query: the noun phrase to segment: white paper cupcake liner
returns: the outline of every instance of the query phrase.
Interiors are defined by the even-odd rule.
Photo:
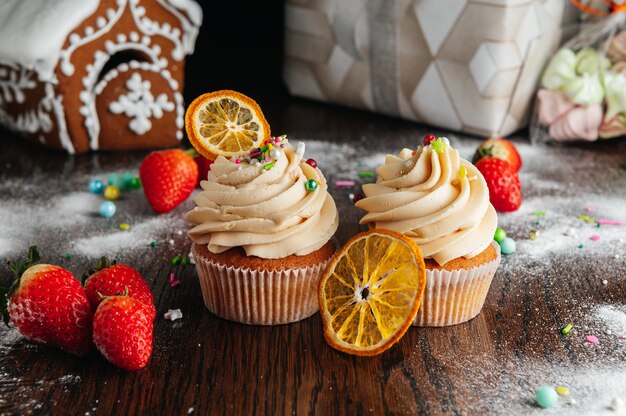
[[[228,320],[255,325],[272,325],[296,322],[312,315],[318,311],[318,284],[330,258],[318,264],[304,268],[271,271],[243,269],[217,263],[206,258],[196,251],[194,245],[192,249],[205,305],[214,314]]]
[[[496,259],[484,264],[467,269],[461,269],[452,271],[444,270],[426,270],[426,285],[423,298],[413,325],[418,326],[448,326],[465,322],[475,317],[481,311],[494,275],[500,263],[501,258],[499,245],[494,242],[497,254]]]

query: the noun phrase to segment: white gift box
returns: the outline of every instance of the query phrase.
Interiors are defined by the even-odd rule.
[[[577,21],[578,11],[565,0],[288,0],[286,6],[286,26],[284,79],[292,94],[388,114],[449,129],[488,136],[507,135],[526,125],[537,83],[547,61],[560,44],[564,27]]]

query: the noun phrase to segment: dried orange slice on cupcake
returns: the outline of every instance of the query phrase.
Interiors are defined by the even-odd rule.
[[[239,92],[228,90],[222,90],[204,94],[196,98],[188,107],[185,118],[186,130],[189,139],[192,145],[200,154],[208,159],[213,160],[221,155],[228,158],[245,154],[255,148],[260,147],[263,141],[271,135],[270,128],[259,106],[254,100]]]
[[[370,356],[379,354],[393,346],[405,333],[412,323],[420,306],[425,287],[426,279],[424,260],[418,246],[409,238],[398,233],[383,229],[375,229],[357,235],[347,242],[335,255],[327,267],[319,286],[319,305],[324,327],[324,336],[329,345],[338,350],[355,355]]]

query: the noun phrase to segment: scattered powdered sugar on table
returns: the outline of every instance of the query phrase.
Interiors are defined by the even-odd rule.
[[[98,212],[100,204],[106,200],[102,196],[88,192],[85,184],[85,190],[57,196],[53,195],[46,201],[33,201],[26,197],[17,196],[0,204],[0,258],[23,255],[30,245],[37,245],[47,235],[54,235],[53,241],[58,242],[54,246],[46,248],[46,255],[63,255],[67,252],[94,258],[146,247],[152,241],[168,239],[177,231],[186,231],[188,227],[182,215],[193,205],[191,198],[168,214],[156,214],[151,210],[141,190],[123,192],[121,198],[115,201],[118,210],[113,218],[102,218]],[[131,227],[125,231],[119,228],[120,223],[128,223]],[[74,236],[75,240],[71,241],[63,236]],[[83,178],[82,182],[86,184],[90,178]],[[106,177],[107,173],[99,175]]]

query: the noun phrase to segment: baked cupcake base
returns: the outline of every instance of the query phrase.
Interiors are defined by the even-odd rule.
[[[335,245],[329,241],[321,248],[305,256],[290,256],[280,259],[264,259],[246,255],[242,248],[234,248],[218,254],[209,252],[206,245],[192,244],[192,251],[205,305],[213,313],[225,319],[247,324],[264,325],[271,325],[295,322],[306,318],[318,311],[318,284],[329,260],[335,251]]]
[[[500,249],[498,243],[494,242],[480,254],[472,259],[455,259],[441,266],[432,260],[426,259],[426,286],[420,308],[413,323],[416,326],[448,326],[465,322],[475,317],[481,311],[494,275],[500,263]]]

